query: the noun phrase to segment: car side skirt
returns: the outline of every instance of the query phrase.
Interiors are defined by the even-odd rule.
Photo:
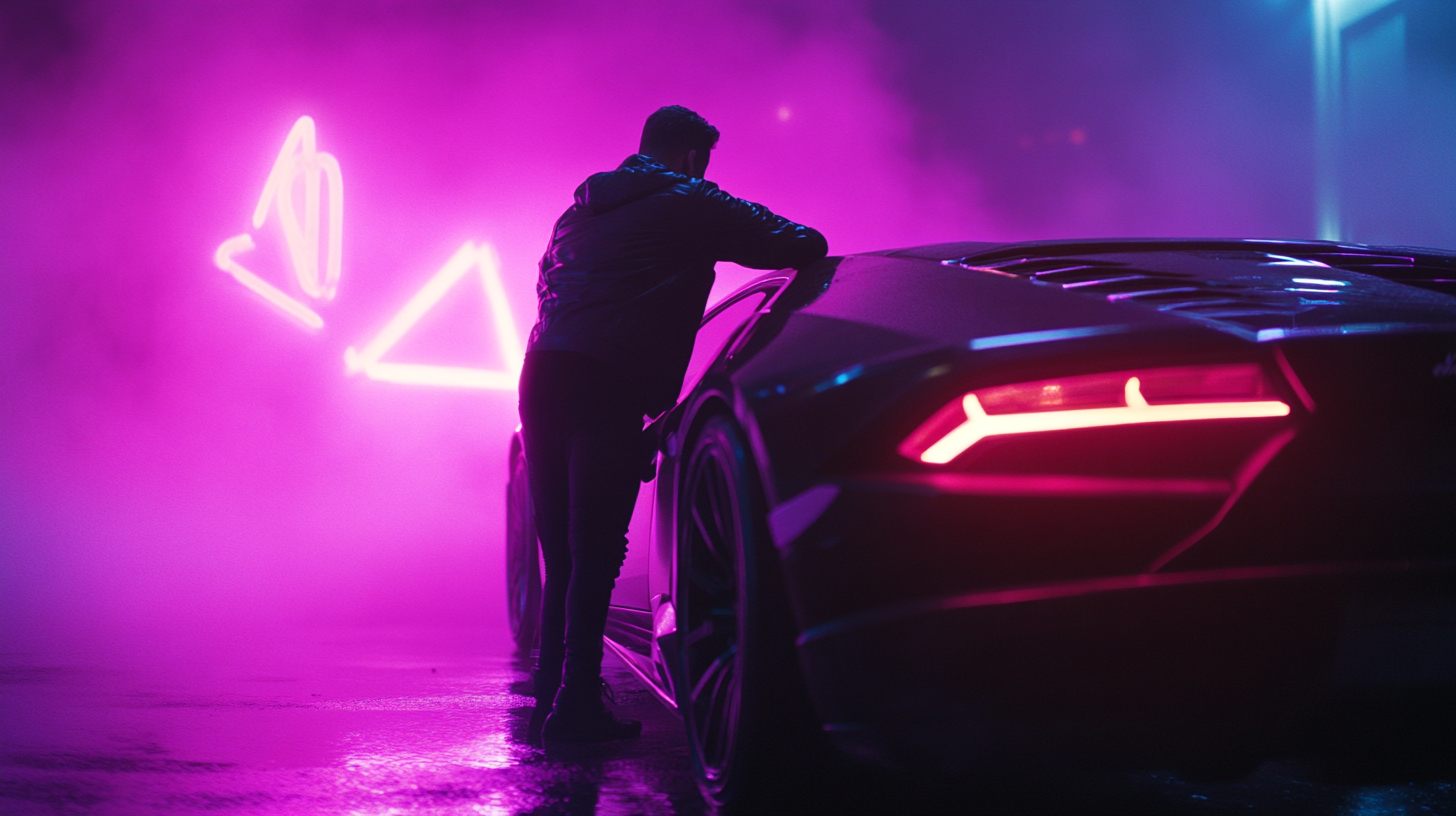
[[[670,691],[661,679],[665,668],[651,657],[653,640],[651,628],[651,615],[645,611],[612,605],[609,610],[605,645],[635,675],[640,679],[660,702],[675,711],[677,706]]]

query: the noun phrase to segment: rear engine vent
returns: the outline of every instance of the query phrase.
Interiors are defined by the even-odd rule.
[[[1032,277],[1038,274],[1057,273],[1067,273],[1084,270],[1102,270],[1126,268],[1127,264],[1121,262],[1101,260],[1087,260],[1068,258],[1050,258],[1034,259],[1023,258],[1014,260],[1000,262],[990,267],[976,267],[994,269],[1002,272],[1014,274],[1021,277]],[[951,265],[969,266],[963,261],[946,261]]]
[[[1264,316],[1287,318],[1306,310],[1297,298],[1291,298],[1283,293],[1225,281],[1207,281],[1186,273],[1138,269],[1126,263],[1092,259],[1061,258],[1057,259],[1021,259],[977,265],[956,260],[944,263],[1029,279],[1036,283],[1103,297],[1110,301],[1135,301],[1162,311],[1172,311],[1210,320]]]
[[[1401,283],[1447,294],[1456,295],[1456,263],[1449,259],[1428,256],[1348,252],[1329,252],[1325,253],[1300,253],[1301,259],[1319,262],[1334,268],[1368,274]]]

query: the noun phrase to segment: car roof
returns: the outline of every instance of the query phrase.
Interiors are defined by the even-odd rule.
[[[1250,238],[1191,238],[1133,237],[1118,238],[1065,239],[1015,242],[998,242],[970,241],[941,243],[855,254],[911,258],[940,261],[963,259],[987,260],[1017,254],[1040,257],[1056,257],[1087,252],[1150,251],[1181,251],[1250,249],[1290,253],[1316,252],[1382,253],[1395,252],[1456,259],[1456,251],[1433,248],[1398,245],[1373,245],[1345,242],[1296,239]]]

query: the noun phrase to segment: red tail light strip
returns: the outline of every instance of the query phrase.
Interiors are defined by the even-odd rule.
[[[1219,419],[1287,416],[1291,408],[1284,402],[1275,400],[1149,405],[1140,392],[1139,377],[1129,377],[1125,387],[1126,407],[1121,407],[990,415],[985,412],[975,394],[966,394],[962,401],[967,420],[920,453],[920,460],[929,464],[946,464],[983,439],[992,436],[1147,423]]]
[[[1118,374],[1086,375],[983,389],[963,395],[927,420],[898,447],[901,454],[926,464],[940,465],[949,463],[987,437],[1139,424],[1206,420],[1281,417],[1291,414],[1290,406],[1279,398],[1261,369],[1255,363],[1145,370]]]

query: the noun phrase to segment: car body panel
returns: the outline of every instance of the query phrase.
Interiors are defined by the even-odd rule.
[[[649,569],[653,515],[655,508],[655,482],[644,483],[640,488],[627,533],[628,545],[625,558],[611,596],[611,603],[616,606],[645,610],[650,608]]]
[[[1314,242],[1159,240],[950,244],[828,259],[806,270],[771,273],[747,285],[774,289],[733,330],[677,406],[656,421],[663,438],[657,473],[633,519],[633,540],[609,626],[609,644],[671,706],[677,677],[674,587],[679,471],[698,424],[712,414],[731,414],[749,441],[788,588],[810,693],[831,737],[851,752],[904,762],[930,745],[949,754],[997,703],[1003,714],[1062,711],[1047,699],[1076,700],[1115,720],[1134,687],[1149,700],[1177,686],[1203,690],[1181,701],[1214,708],[1218,693],[1265,676],[1270,705],[1328,691],[1347,647],[1348,611],[1362,593],[1428,593],[1441,610],[1456,597],[1456,543],[1449,510],[1456,503],[1456,333],[1456,255],[1437,251]],[[1290,407],[1288,416],[1075,430],[997,440],[938,468],[904,458],[895,446],[938,408],[976,388],[1111,371],[1227,363],[1255,363]],[[1456,648],[1456,616],[1432,630]],[[1202,638],[1228,665],[1187,644]]]

